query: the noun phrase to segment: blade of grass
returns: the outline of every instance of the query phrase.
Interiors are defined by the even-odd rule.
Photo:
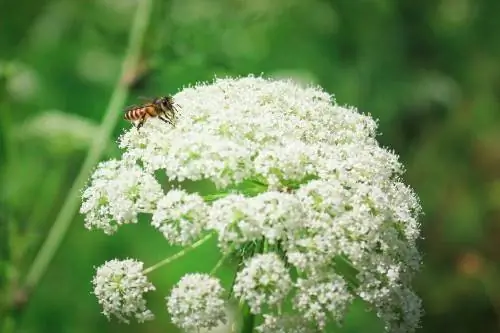
[[[140,0],[138,5],[130,33],[128,46],[122,66],[121,74],[115,86],[111,96],[101,125],[98,134],[95,138],[89,150],[78,175],[75,180],[58,215],[47,236],[36,256],[28,272],[25,283],[26,290],[31,292],[36,286],[45,272],[56,252],[65,235],[78,208],[80,197],[79,192],[85,184],[92,170],[98,162],[104,150],[107,146],[108,140],[119,118],[123,106],[128,94],[128,87],[125,79],[138,63],[143,42],[151,16],[152,8],[152,0]]]

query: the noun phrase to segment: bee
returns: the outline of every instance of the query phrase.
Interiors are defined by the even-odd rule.
[[[137,123],[135,128],[140,129],[148,118],[153,117],[157,117],[161,120],[173,126],[174,126],[177,118],[178,112],[178,107],[171,96],[165,96],[156,98],[144,104],[140,105],[135,105],[130,107],[125,110],[124,119]]]

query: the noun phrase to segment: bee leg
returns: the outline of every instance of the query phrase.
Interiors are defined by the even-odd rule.
[[[167,123],[173,126],[173,123],[170,119],[162,117],[163,116],[159,116],[158,118]]]
[[[181,114],[181,110],[180,105],[176,104],[173,106],[173,110],[175,114],[176,113]]]
[[[173,124],[173,122],[175,118],[173,114],[169,113],[164,113],[163,116],[163,118],[167,119],[169,122]]]
[[[169,116],[173,119],[177,119],[178,117],[181,113],[178,109],[174,107],[174,109],[173,109],[169,112]]]
[[[145,116],[143,119],[142,117],[136,127],[138,131],[141,127],[142,127],[145,121]]]

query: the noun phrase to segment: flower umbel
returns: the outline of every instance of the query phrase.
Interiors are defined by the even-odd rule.
[[[201,232],[203,231],[206,218],[205,216],[208,210],[205,203],[200,195],[187,193],[186,191],[172,189],[158,202],[157,208],[152,217],[152,225],[160,231],[171,244],[187,245],[198,238]]]
[[[297,290],[297,294],[295,298],[294,306],[302,313],[305,318],[317,323],[320,329],[323,329],[329,317],[337,321],[341,321],[348,306],[353,298],[347,288],[347,283],[339,276],[332,274],[324,276],[312,276],[307,279],[303,279],[299,278],[296,284]]]
[[[237,274],[234,289],[234,293],[236,297],[240,297],[246,301],[250,307],[252,313],[256,314],[261,313],[261,309],[262,305],[276,305],[281,303],[286,297],[292,286],[292,281],[284,264],[276,254],[272,253],[258,254],[251,258],[244,268]]]
[[[105,233],[110,234],[116,231],[119,225],[127,223],[136,223],[138,213],[151,213],[154,211],[156,204],[163,194],[161,187],[152,174],[145,173],[136,163],[125,160],[111,160],[99,164],[92,177],[90,186],[82,193],[83,201],[80,212],[85,214],[85,226],[89,229],[95,228],[102,229]]]
[[[305,217],[299,200],[293,195],[276,191],[270,191],[251,197],[246,197],[241,194],[230,194],[223,198],[218,200],[213,203],[207,217],[207,229],[216,231],[218,235],[220,247],[225,251],[238,247],[248,242],[256,241],[264,237],[269,244],[274,244],[300,225]]]
[[[205,237],[215,239],[223,257],[210,274],[186,274],[166,300],[173,323],[188,331],[214,327],[224,319],[225,305],[223,288],[214,275],[226,258],[236,258],[238,265],[231,285],[224,286],[240,303],[249,320],[243,320],[247,332],[254,328],[262,332],[304,332],[324,329],[342,321],[353,299],[359,297],[375,310],[389,332],[413,332],[418,326],[421,310],[420,299],[411,291],[411,280],[421,264],[416,244],[419,234],[420,205],[415,193],[402,180],[403,169],[396,154],[380,146],[376,139],[376,122],[368,115],[360,114],[356,109],[337,105],[331,96],[317,87],[304,88],[291,81],[270,80],[251,76],[237,79],[218,79],[211,83],[185,88],[173,97],[182,110],[174,127],[154,118],[148,119],[141,129],[131,128],[120,137],[119,144],[124,151],[122,159],[105,162],[99,165],[83,195],[82,211],[87,227],[113,233],[121,224],[137,222],[140,213],[172,244],[193,248]],[[112,313],[111,298],[102,303],[106,313]],[[180,257],[185,249],[171,258]],[[161,266],[156,264],[148,272]]]
[[[167,297],[167,307],[172,319],[173,323],[187,331],[195,331],[201,328],[205,328],[209,329],[215,327],[225,320],[225,310],[224,291],[217,279],[204,274],[195,273],[186,275],[182,278],[172,291],[169,297]]]
[[[99,267],[93,280],[94,288],[94,293],[103,308],[103,313],[109,318],[114,315],[118,320],[128,323],[130,317],[134,317],[139,322],[143,322],[154,318],[151,311],[146,308],[146,302],[144,298],[144,294],[155,289],[142,272],[143,264],[134,260],[128,259],[123,261],[116,260],[112,260]]]
[[[298,316],[276,316],[264,314],[263,317],[263,323],[256,327],[256,330],[261,333],[317,333],[318,331],[310,326],[304,321],[302,317]]]

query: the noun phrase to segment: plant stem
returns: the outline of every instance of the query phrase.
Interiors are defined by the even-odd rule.
[[[125,79],[137,65],[152,10],[152,0],[140,0],[138,5],[130,33],[128,45],[123,63],[120,77],[115,86],[106,109],[104,117],[98,133],[94,139],[81,168],[79,173],[74,182],[59,213],[46,238],[35,258],[30,268],[26,278],[25,285],[29,292],[34,289],[44,274],[50,262],[54,256],[60,244],[64,238],[78,208],[80,197],[79,192],[85,184],[91,171],[99,160],[105,148],[113,130],[119,118],[120,112],[126,100],[128,93],[128,87]]]
[[[211,269],[210,275],[214,275],[216,272],[227,258],[229,256],[226,254],[221,258],[220,259],[212,270]]]
[[[250,308],[246,303],[242,308],[243,325],[242,326],[242,333],[253,333],[254,329],[255,321],[255,315],[254,315],[250,312]]]
[[[214,234],[209,234],[204,237],[191,245],[190,246],[185,248],[177,253],[167,258],[148,268],[143,271],[144,274],[147,274],[162,266],[163,266],[185,255],[201,245],[210,239],[213,235]]]
[[[240,308],[242,312],[243,321],[242,326],[242,333],[251,333],[254,331],[255,321],[255,316],[251,311],[250,307],[245,303],[240,303]],[[267,242],[265,240],[261,240],[256,246],[254,253],[260,254],[264,253],[264,251],[267,246]]]

